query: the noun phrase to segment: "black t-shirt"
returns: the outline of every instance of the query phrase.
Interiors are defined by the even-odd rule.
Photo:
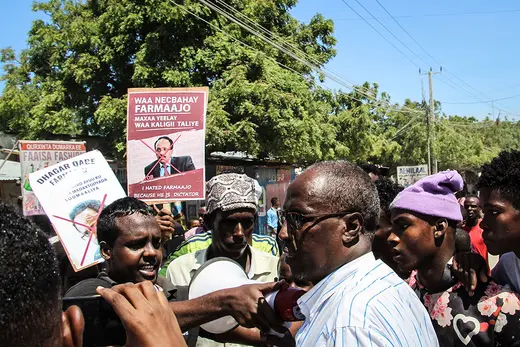
[[[72,287],[67,291],[64,297],[66,298],[92,296],[97,295],[96,288],[100,286],[106,288],[110,288],[118,284],[118,283],[111,279],[105,272],[101,272],[96,278],[91,278],[83,280]],[[174,301],[187,300],[188,298],[187,288],[178,288],[174,286],[165,278],[159,275],[156,283],[163,289],[168,301]]]
[[[88,298],[98,295],[96,291],[97,287],[110,288],[118,284],[108,276],[105,272],[101,272],[96,278],[91,278],[83,280],[68,290],[64,297],[66,303],[67,299],[75,301],[71,304],[78,304],[82,310],[85,318],[84,347],[103,345],[124,345],[126,342],[126,333],[118,317],[108,303],[101,301],[98,305],[93,308],[92,300]],[[174,287],[166,278],[159,276],[156,283],[161,287],[168,301],[188,300],[188,292],[187,287],[179,288]]]

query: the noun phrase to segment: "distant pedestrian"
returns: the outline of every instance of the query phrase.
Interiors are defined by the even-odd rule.
[[[267,220],[268,234],[271,236],[276,237],[277,234],[279,229],[280,223],[279,212],[280,214],[280,201],[278,197],[273,197],[271,200],[272,207],[268,210],[267,215]]]

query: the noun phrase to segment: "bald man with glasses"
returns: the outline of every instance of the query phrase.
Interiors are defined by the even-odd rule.
[[[287,248],[286,262],[291,268],[295,281],[311,282],[316,285],[298,300],[299,307],[306,318],[296,337],[296,345],[300,347],[321,346],[388,346],[438,346],[438,340],[426,310],[410,287],[389,267],[380,260],[376,260],[371,251],[372,240],[379,220],[379,200],[376,189],[370,178],[362,169],[348,162],[338,161],[318,163],[312,166],[291,183],[287,191],[283,214],[285,222],[280,234]]]

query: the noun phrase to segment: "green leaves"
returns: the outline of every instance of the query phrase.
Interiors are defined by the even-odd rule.
[[[408,100],[402,105],[391,104],[389,94],[380,92],[377,84],[366,83],[350,92],[324,90],[318,82],[323,76],[312,72],[310,68],[197,1],[192,0],[176,1],[212,25],[207,24],[166,0],[52,0],[34,3],[34,10],[45,12],[50,19],[34,21],[28,37],[28,48],[17,56],[12,49],[6,48],[0,51],[5,86],[0,99],[0,130],[19,133],[22,138],[31,139],[45,138],[50,134],[86,134],[104,136],[111,144],[116,158],[125,157],[127,88],[210,86],[207,122],[207,151],[241,151],[261,158],[268,157],[303,164],[326,159],[346,159],[358,162],[370,161],[389,165],[426,163],[426,105]],[[285,47],[295,47],[306,53],[298,55],[318,66],[326,64],[335,54],[334,23],[317,13],[308,23],[301,23],[290,15],[296,0],[226,0],[226,4],[273,33],[271,39],[284,41]],[[493,121],[478,122],[473,118],[444,117],[436,125],[436,143],[434,149],[442,168],[468,168],[478,166],[503,148],[517,148],[520,141],[520,125],[506,121],[497,124]]]

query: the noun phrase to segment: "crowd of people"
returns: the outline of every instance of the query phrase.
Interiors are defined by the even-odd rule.
[[[84,271],[72,280],[68,269],[60,264],[59,243],[49,243],[49,236],[30,221],[21,217],[15,207],[0,202],[0,346],[95,346],[102,340],[108,345],[145,346],[520,346],[520,151],[503,151],[481,169],[477,194],[459,198],[465,182],[457,171],[444,171],[424,178],[405,188],[380,175],[373,166],[360,167],[345,161],[319,162],[309,167],[290,184],[284,198],[273,198],[267,215],[269,236],[253,233],[258,220],[258,182],[243,174],[227,173],[216,176],[207,182],[205,206],[199,211],[199,219],[190,221],[187,233],[166,209],[128,197],[114,201],[99,213],[95,232],[103,264]],[[252,282],[241,286],[219,290],[191,299],[189,291],[191,281],[205,264],[216,258],[227,258],[237,263]],[[266,300],[266,295],[290,287],[303,288],[306,292],[296,301],[301,320],[288,325]],[[214,335],[200,326],[228,315],[238,324],[227,332]],[[495,267],[490,267],[488,253],[501,256]],[[113,318],[92,317],[93,312],[104,317],[110,312]],[[221,273],[215,276],[216,282],[228,274]],[[93,311],[91,302],[100,303]]]

